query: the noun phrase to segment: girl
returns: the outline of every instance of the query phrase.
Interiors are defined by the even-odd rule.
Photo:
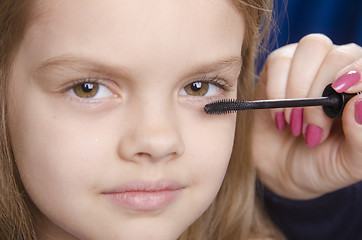
[[[205,239],[243,239],[254,236],[264,236],[254,209],[254,190],[255,172],[249,156],[249,114],[217,116],[208,116],[203,111],[204,105],[210,101],[225,98],[252,98],[254,56],[259,32],[258,26],[264,19],[264,12],[269,13],[269,4],[264,1],[144,1],[95,0],[77,1],[36,0],[32,1],[6,0],[0,3],[2,133],[1,138],[1,239]],[[236,139],[233,145],[236,126]]]
[[[255,173],[250,154],[250,139],[255,143],[252,152],[259,168],[260,179],[270,181],[269,186],[278,193],[279,182],[272,177],[279,168],[269,165],[271,160],[279,166],[278,160],[284,162],[294,149],[305,150],[306,145],[286,131],[280,134],[270,126],[272,119],[269,113],[259,112],[251,130],[250,112],[236,115],[209,116],[204,114],[203,107],[208,102],[225,98],[249,99],[253,97],[254,60],[261,24],[266,23],[265,13],[269,13],[269,3],[264,1],[137,1],[74,1],[36,0],[27,2],[10,0],[0,3],[2,135],[1,178],[1,238],[11,239],[237,239],[279,237],[268,222],[261,214],[255,198]],[[358,46],[345,46],[342,63],[334,64],[332,50],[337,49],[324,37],[309,36],[299,44],[286,47],[272,55],[263,71],[257,93],[259,97],[314,95],[344,67],[360,58]],[[314,146],[328,138],[328,121],[317,109],[315,125],[324,130],[312,135],[303,128],[300,110],[294,110],[290,119],[288,112],[277,119],[278,127],[290,121],[294,135],[306,132],[307,145]],[[358,119],[358,95],[345,109],[349,129],[359,129],[348,121]],[[352,159],[358,159],[357,143],[347,142],[348,150],[352,150]],[[306,72],[303,91],[291,91],[304,82],[297,77]],[[309,62],[314,45],[321,51]],[[273,147],[287,142],[282,151],[275,152]],[[357,107],[355,116],[350,112],[354,103]],[[313,192],[323,193],[324,189],[314,188]],[[280,111],[272,111],[272,116],[280,116]],[[305,56],[307,60],[309,69],[305,72]],[[294,191],[303,197],[306,192]],[[320,72],[319,79],[312,75]],[[306,152],[311,155],[315,148]],[[352,91],[360,90],[357,85]]]

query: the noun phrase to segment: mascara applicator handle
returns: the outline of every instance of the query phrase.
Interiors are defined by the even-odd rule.
[[[326,115],[331,118],[336,118],[341,116],[343,112],[343,110],[348,101],[357,94],[339,93],[334,90],[331,86],[333,84],[328,84],[330,85],[327,85],[323,92],[323,97],[328,97],[331,101],[329,105],[327,105],[323,106],[323,109]]]

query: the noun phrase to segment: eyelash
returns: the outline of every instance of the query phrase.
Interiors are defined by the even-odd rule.
[[[88,77],[90,78],[79,79],[72,82],[68,84],[63,88],[62,93],[64,93],[77,86],[78,85],[86,83],[99,84],[106,86],[107,86],[106,82],[103,80],[96,78]]]
[[[228,81],[224,80],[226,79],[222,77],[219,76],[221,75],[217,75],[212,77],[207,77],[207,76],[199,78],[193,79],[186,84],[183,88],[193,83],[200,82],[205,83],[212,84],[219,88],[220,88],[221,91],[226,92],[231,91],[232,89],[232,85],[229,84]],[[190,97],[192,97],[191,95]]]
[[[233,87],[223,78],[219,76],[221,75],[217,75],[212,77],[207,77],[207,76],[199,78],[193,79],[186,84],[182,89],[183,89],[187,86],[193,83],[200,82],[205,83],[212,84],[218,88],[219,88],[221,92],[229,91]],[[117,95],[110,89],[112,89],[107,82],[107,81],[97,78],[91,77],[87,77],[89,78],[79,79],[74,81],[66,85],[61,92],[66,93],[72,90],[73,90],[73,92],[75,87],[81,84],[89,83],[101,85],[105,87],[111,92],[115,95]],[[95,98],[96,99],[88,98],[84,98],[76,96],[71,96],[71,94],[69,94],[72,99],[77,101],[80,103],[95,103],[99,102],[99,99]],[[200,97],[200,95],[198,98],[209,98],[214,96],[204,96]],[[188,97],[197,98],[197,97],[198,96],[187,95]]]
[[[222,89],[222,90],[226,90],[228,89],[228,85],[226,81],[218,75],[217,76],[211,77],[205,77],[194,79],[188,84],[190,84],[196,82],[201,82],[213,84]]]
[[[106,88],[115,96],[117,96],[117,94],[112,91],[112,87],[108,86],[111,85],[105,80],[97,78],[92,77],[88,77],[90,78],[79,79],[72,82],[66,85],[60,92],[63,94],[64,94],[68,93],[69,97],[78,102],[82,104],[83,103],[98,103],[100,99],[96,98],[84,98],[76,96],[71,96],[73,95],[69,93],[72,89],[74,95],[74,88],[78,86],[79,85],[88,83],[93,84],[97,84]]]

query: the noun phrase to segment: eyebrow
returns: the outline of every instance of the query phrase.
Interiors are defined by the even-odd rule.
[[[41,73],[45,73],[52,72],[55,70],[67,70],[80,71],[92,73],[98,73],[107,76],[111,77],[115,75],[129,75],[129,72],[126,67],[118,67],[110,66],[105,64],[90,60],[89,58],[80,58],[68,55],[62,55],[48,59],[39,65],[35,70],[35,74]]]
[[[212,72],[220,72],[225,70],[226,69],[237,72],[240,72],[242,64],[242,61],[241,56],[232,56],[227,58],[223,58],[220,60],[213,61],[209,63],[203,64],[201,64],[197,66],[192,69],[191,74],[200,74]]]
[[[125,66],[114,66],[108,65],[92,60],[88,58],[81,58],[69,55],[62,55],[48,59],[35,68],[35,75],[41,73],[47,73],[52,72],[55,70],[62,71],[66,70],[81,71],[88,73],[97,73],[109,77],[113,77],[118,76],[127,77],[131,76],[131,70]],[[227,70],[231,71],[240,72],[242,61],[241,56],[233,56],[225,58],[219,59],[215,61],[211,61],[207,63],[203,63],[193,66],[187,75],[204,74],[212,72],[219,72]]]

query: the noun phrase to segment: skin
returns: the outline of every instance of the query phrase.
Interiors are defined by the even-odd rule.
[[[314,107],[304,108],[300,135],[295,137],[290,129],[292,109],[274,109],[270,111],[256,111],[253,129],[253,154],[258,170],[259,177],[269,189],[281,196],[291,199],[311,199],[347,186],[362,180],[362,154],[361,150],[362,142],[362,124],[355,118],[362,110],[358,113],[357,107],[362,98],[360,94],[352,98],[346,105],[341,118],[333,119],[328,118],[321,107]],[[362,73],[362,48],[356,44],[334,45],[328,37],[320,34],[312,34],[305,37],[298,43],[285,46],[275,51],[269,56],[259,79],[257,90],[257,98],[264,99],[298,98],[321,97],[324,87],[336,81],[350,71]],[[312,147],[308,142],[308,126],[315,126],[320,128],[320,137]],[[278,131],[274,120],[277,113],[284,113],[287,128]],[[351,93],[362,92],[362,81],[360,77],[344,92]]]
[[[41,239],[175,239],[208,208],[220,188],[232,150],[235,126],[235,115],[208,116],[203,112],[204,105],[213,100],[236,97],[236,82],[241,65],[240,55],[245,25],[241,15],[230,2],[221,0],[153,1],[92,0],[64,1],[48,0],[37,2],[35,8],[39,15],[27,31],[13,66],[13,75],[9,85],[9,128],[14,154],[25,188],[40,212],[38,219],[42,226]],[[136,210],[112,202],[103,194],[127,183],[141,182],[153,185],[160,180],[177,182],[180,188],[175,201],[155,209]],[[89,78],[100,82],[101,87],[93,99],[77,96],[73,90],[75,85]],[[212,81],[216,76],[218,84],[210,83],[206,96],[194,96],[186,94],[184,90],[191,82]],[[220,88],[217,84],[226,85],[225,89]]]

